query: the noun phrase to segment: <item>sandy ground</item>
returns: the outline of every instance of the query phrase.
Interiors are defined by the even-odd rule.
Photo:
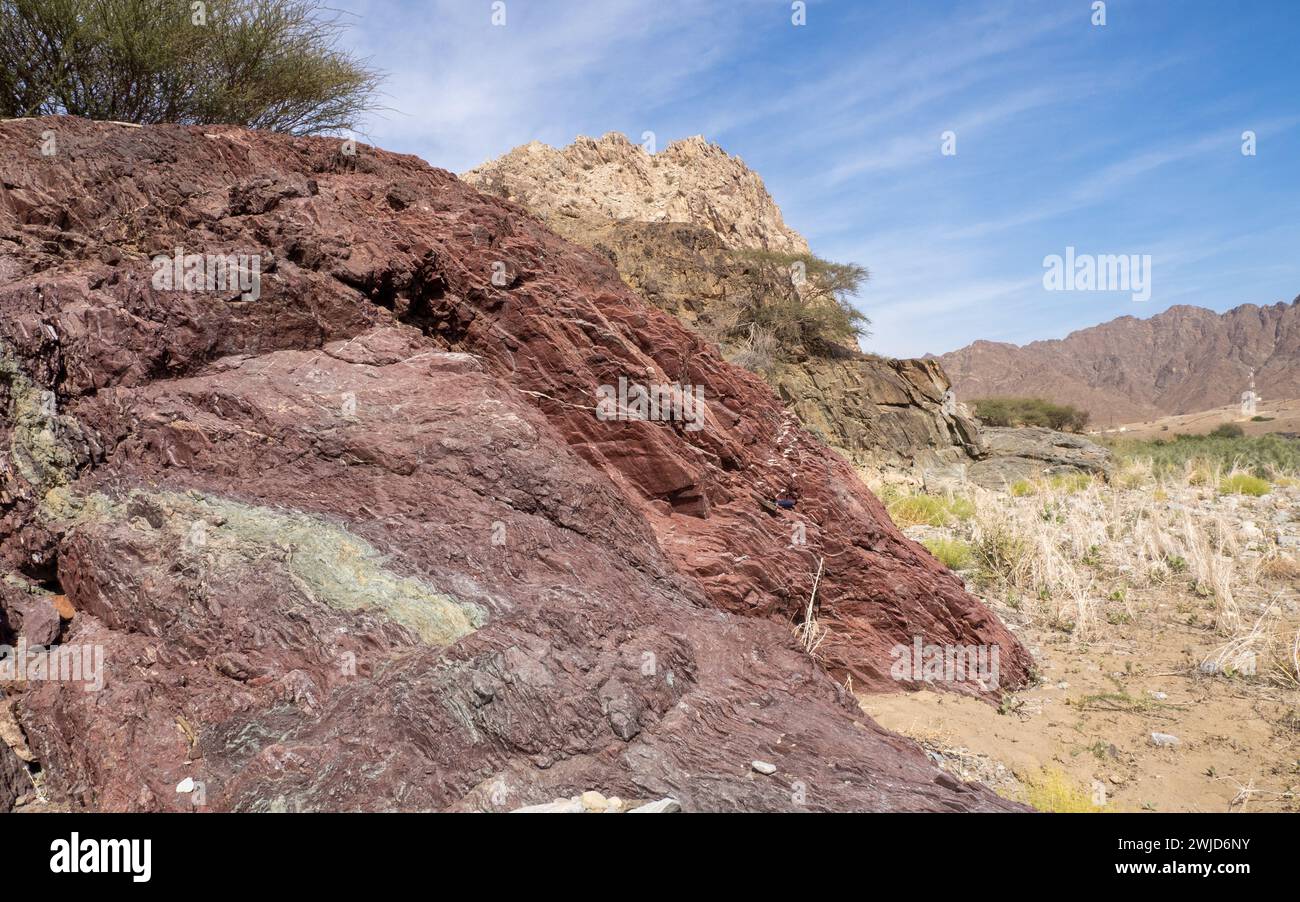
[[[1047,768],[1058,769],[1110,811],[1300,811],[1300,715],[1293,692],[1200,673],[1197,664],[1223,641],[1203,627],[1189,626],[1170,604],[1145,623],[1116,627],[1108,639],[1081,650],[1068,640],[1032,631],[1022,635],[1034,650],[1042,681],[1037,687],[1009,695],[1000,710],[988,704],[942,691],[860,696],[862,707],[882,725],[916,739],[948,769],[966,779],[979,779],[1007,797],[1025,800],[1024,781],[1036,779]],[[1153,731],[1178,736],[1178,747],[1157,747],[1150,738]]]
[[[1240,426],[1246,435],[1258,435],[1275,432],[1287,432],[1300,433],[1300,400],[1263,401],[1257,405],[1257,416],[1272,418],[1265,422],[1257,422],[1241,414],[1239,405],[1218,408],[1197,413],[1171,416],[1145,422],[1124,424],[1113,429],[1103,430],[1095,434],[1111,436],[1122,435],[1127,438],[1151,439],[1180,434],[1206,434],[1222,423],[1234,423]]]
[[[1107,597],[1113,583],[1099,578],[1094,595],[1099,606],[1095,627],[1085,639],[1052,625],[1023,601],[1009,607],[1005,590],[978,591],[968,570],[967,583],[1029,648],[1037,663],[1039,681],[1029,689],[1005,694],[1000,706],[943,691],[858,696],[862,708],[885,727],[916,739],[939,766],[966,780],[979,780],[1009,798],[1028,802],[1028,786],[1054,771],[1085,800],[1094,799],[1109,811],[1300,811],[1300,691],[1292,663],[1290,678],[1272,669],[1290,658],[1300,625],[1300,569],[1276,570],[1236,586],[1243,630],[1263,621],[1276,641],[1258,655],[1254,673],[1227,675],[1202,665],[1232,637],[1215,628],[1215,602],[1182,579],[1130,587],[1122,597]],[[1243,540],[1242,559],[1278,545],[1295,550],[1295,527],[1300,524],[1300,486],[1276,487],[1265,497],[1221,496],[1206,488],[1170,487],[1167,508],[1193,507],[1221,515],[1239,536],[1254,528],[1255,537]],[[1175,745],[1156,745],[1153,732],[1178,737]],[[952,530],[910,526],[906,532],[952,534]],[[1035,505],[1043,502],[1029,497],[1018,503]],[[1300,561],[1291,549],[1292,569]]]

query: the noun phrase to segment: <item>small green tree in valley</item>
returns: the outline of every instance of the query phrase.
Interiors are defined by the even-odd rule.
[[[1082,432],[1086,427],[1090,418],[1088,411],[1064,404],[1057,404],[1041,398],[1017,398],[996,397],[974,400],[976,417],[987,426],[1041,426],[1059,431]]]

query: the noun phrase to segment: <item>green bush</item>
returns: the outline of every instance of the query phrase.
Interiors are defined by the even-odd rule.
[[[1172,440],[1147,440],[1101,437],[1100,442],[1112,450],[1122,464],[1149,457],[1155,476],[1182,475],[1189,462],[1198,463],[1207,468],[1216,466],[1226,471],[1236,468],[1260,477],[1300,473],[1300,442],[1271,434],[1235,438],[1204,435],[1178,435]]]
[[[70,114],[93,119],[140,123],[231,124],[298,134],[319,134],[353,129],[361,113],[374,108],[382,75],[336,44],[345,27],[338,14],[318,0],[215,0],[197,8],[181,0],[0,0],[0,117]]]
[[[887,504],[888,513],[897,525],[902,526],[924,525],[940,527],[949,525],[956,521],[970,519],[974,514],[974,506],[968,499],[957,497],[946,497],[923,494],[913,494],[894,499]]]
[[[1040,773],[1026,781],[1026,796],[1029,805],[1038,811],[1052,813],[1097,813],[1106,811],[1104,803],[1098,803],[1093,795],[1058,768],[1044,768]]]
[[[967,543],[956,539],[935,538],[926,540],[922,543],[933,556],[951,570],[961,570],[969,568],[973,561],[973,552],[971,546]]]
[[[996,397],[974,400],[975,414],[986,426],[1039,426],[1061,431],[1080,432],[1087,426],[1090,416],[1088,412],[1069,405],[1054,403],[1041,398]]]
[[[1074,494],[1085,490],[1091,487],[1096,480],[1091,474],[1080,472],[1062,473],[1052,475],[1048,480],[1050,488],[1055,491],[1070,494]]]
[[[1209,436],[1219,438],[1239,438],[1244,436],[1244,430],[1239,425],[1232,423],[1225,423],[1219,425],[1209,433]]]
[[[734,307],[734,317],[728,317],[728,339],[743,340],[760,333],[772,336],[782,349],[802,348],[813,353],[824,353],[855,344],[858,338],[867,335],[868,318],[852,305],[851,300],[869,277],[868,269],[856,264],[834,263],[809,254],[782,253],[764,250],[746,250],[732,253],[730,260],[745,290],[727,299]]]
[[[1223,479],[1220,483],[1219,490],[1220,494],[1243,494],[1258,497],[1265,495],[1270,491],[1270,484],[1264,479],[1243,473],[1237,473]]]

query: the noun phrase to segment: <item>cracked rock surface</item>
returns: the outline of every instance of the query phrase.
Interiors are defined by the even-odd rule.
[[[842,688],[892,688],[890,648],[911,641],[1000,645],[1004,685],[1025,680],[1030,656],[956,578],[897,530],[845,461],[803,433],[768,387],[633,294],[604,260],[561,239],[524,212],[410,156],[230,128],[126,127],[66,118],[0,122],[0,645],[53,637],[64,647],[102,651],[102,684],[28,677],[0,682],[17,730],[0,748],[0,811],[39,791],[23,808],[114,810],[510,810],[598,789],[619,799],[678,799],[683,810],[1002,810],[1013,804],[940,774],[913,743],[875,726]],[[707,409],[702,430],[668,422],[598,420],[593,411],[596,389],[620,379],[701,386]],[[257,255],[260,290],[156,287],[153,257],[181,254]],[[794,643],[790,624],[805,608],[820,559],[819,620],[828,631],[815,662]],[[793,511],[766,505],[793,478],[801,494]],[[55,131],[59,152],[41,156],[43,131]],[[753,774],[751,760],[772,762],[774,776]]]

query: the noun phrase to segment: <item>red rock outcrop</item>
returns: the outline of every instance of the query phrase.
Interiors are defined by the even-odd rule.
[[[185,809],[196,800],[175,787],[192,777],[210,810],[507,809],[594,787],[629,799],[672,794],[688,809],[974,809],[1007,807],[997,796],[939,774],[911,743],[879,729],[791,638],[815,585],[824,667],[858,689],[890,687],[891,647],[912,642],[998,647],[1002,688],[1026,679],[1029,655],[956,578],[898,531],[845,461],[802,432],[762,380],[730,365],[670,316],[643,304],[600,257],[565,242],[522,211],[410,156],[228,128],[141,128],[55,118],[0,123],[0,448],[0,565],[11,591],[0,597],[60,595],[59,640],[67,647],[103,650],[102,688],[38,679],[4,685],[40,771],[48,805],[92,809]],[[620,381],[699,386],[705,402],[702,423],[600,420],[597,390]],[[258,255],[257,290],[158,287],[152,256],[190,254]],[[793,511],[770,504],[791,486],[799,495]],[[755,757],[779,766],[772,778],[749,772]],[[0,643],[23,638],[1,619]]]
[[[847,456],[860,470],[895,481],[924,482],[950,480],[986,454],[977,423],[963,406],[943,403],[950,382],[935,361],[890,359],[862,353],[855,338],[845,341],[836,353],[773,341],[769,351],[755,353],[754,332],[738,343],[728,329],[737,313],[731,301],[764,288],[753,280],[745,253],[758,249],[809,255],[809,243],[787,224],[759,175],[719,146],[696,136],[651,153],[616,132],[597,140],[581,137],[562,149],[531,142],[461,175],[479,191],[519,203],[559,234],[609,260],[629,287],[654,306],[673,314],[696,333],[722,341],[724,356],[762,374],[806,429]]]

